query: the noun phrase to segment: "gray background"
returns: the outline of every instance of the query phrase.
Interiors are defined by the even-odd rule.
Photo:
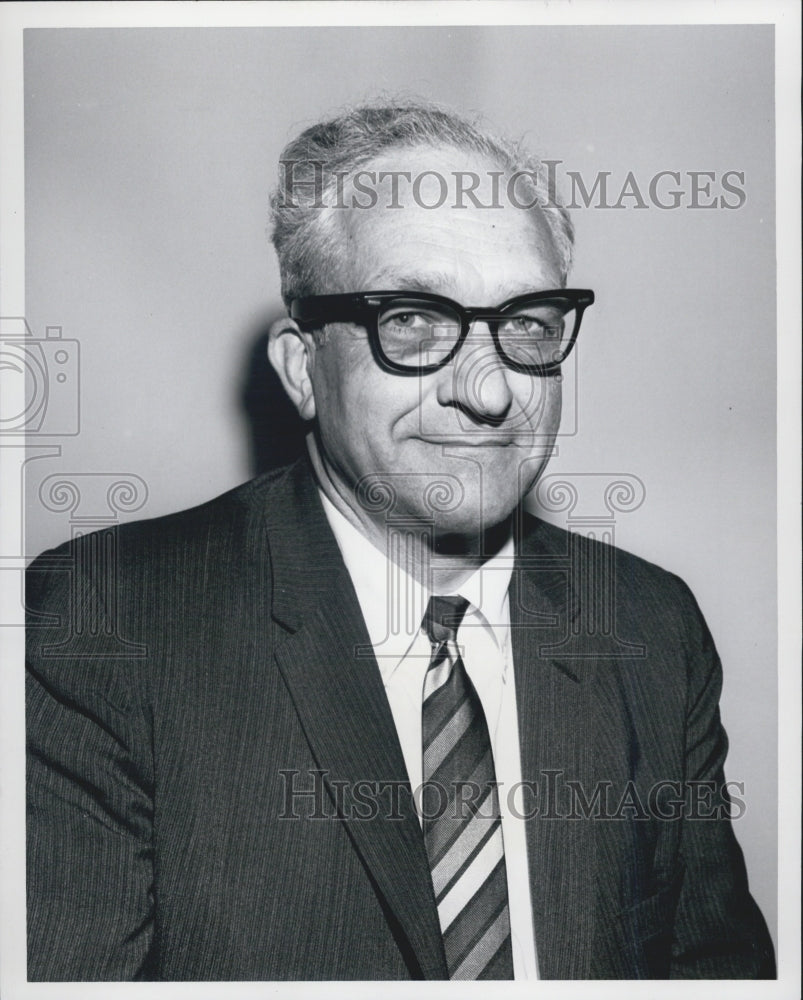
[[[773,29],[765,26],[719,27],[124,29],[28,29],[25,34],[27,319],[36,337],[55,324],[81,347],[81,434],[41,441],[61,444],[61,455],[28,462],[27,554],[62,541],[71,532],[70,514],[45,509],[37,491],[52,474],[132,473],[147,483],[147,500],[131,517],[151,516],[195,504],[242,481],[282,451],[286,424],[261,357],[265,324],[280,311],[277,268],[266,236],[267,202],[281,148],[300,128],[347,103],[384,93],[422,95],[484,116],[497,131],[526,136],[534,150],[591,180],[607,169],[614,202],[629,170],[645,192],[650,178],[660,170],[745,172],[746,203],[739,210],[581,209],[574,211],[578,249],[571,285],[595,288],[599,299],[586,318],[572,376],[578,384],[549,473],[639,477],[647,492],[641,508],[616,517],[616,543],[682,575],[694,590],[717,642],[726,675],[721,711],[732,742],[726,776],[745,783],[746,814],[736,824],[755,894],[775,934],[777,814],[775,364]]]

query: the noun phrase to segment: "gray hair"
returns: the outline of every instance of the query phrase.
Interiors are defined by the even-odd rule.
[[[430,103],[400,101],[356,107],[330,120],[310,126],[286,146],[280,158],[282,169],[279,185],[271,197],[272,238],[279,260],[282,296],[286,304],[293,298],[320,293],[337,280],[342,253],[342,234],[332,221],[337,184],[342,197],[343,178],[350,178],[384,152],[400,147],[443,146],[478,154],[498,164],[506,173],[519,175],[530,204],[536,203],[544,218],[557,253],[564,282],[571,264],[573,245],[573,227],[567,210],[559,203],[547,177],[542,177],[541,162],[519,144],[499,137],[451,111]]]

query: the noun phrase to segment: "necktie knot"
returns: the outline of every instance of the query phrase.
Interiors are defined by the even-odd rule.
[[[455,642],[458,629],[469,605],[468,601],[460,596],[441,596],[437,595],[430,598],[424,617],[422,625],[433,645],[439,645],[448,641]]]

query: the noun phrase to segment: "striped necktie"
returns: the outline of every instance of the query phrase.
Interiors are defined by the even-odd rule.
[[[450,978],[456,980],[513,979],[513,970],[506,874],[501,823],[491,743],[481,702],[465,669],[456,644],[456,632],[469,604],[464,598],[432,596],[422,623],[432,645],[432,654],[423,688],[423,788],[422,803],[423,828]]]

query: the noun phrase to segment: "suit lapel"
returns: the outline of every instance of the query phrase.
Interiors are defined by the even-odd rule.
[[[414,975],[424,978],[448,978],[427,859],[396,730],[375,658],[363,652],[371,645],[351,581],[327,523],[311,477],[304,467],[296,466],[284,485],[285,503],[271,506],[280,511],[270,535],[274,583],[273,615],[287,634],[277,641],[276,658],[315,759],[334,798],[338,787],[345,827],[377,891],[393,933]],[[377,815],[364,818],[371,807],[354,801],[354,792],[376,804]],[[392,788],[397,796],[396,818],[387,818],[393,807]]]
[[[510,592],[511,622],[523,779],[537,783],[537,815],[527,821],[527,843],[536,945],[541,979],[588,978],[593,934],[595,860],[591,821],[566,818],[570,810],[567,781],[578,782],[586,797],[590,796],[593,773],[590,662],[560,657],[560,648],[579,609],[570,571],[571,553],[552,550],[541,522],[520,544]]]

